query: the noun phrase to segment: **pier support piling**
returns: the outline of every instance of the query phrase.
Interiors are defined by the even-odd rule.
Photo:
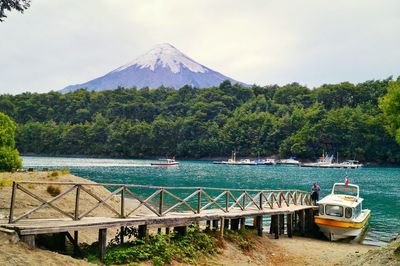
[[[222,217],[220,219],[220,238],[222,239],[224,235],[225,223],[225,219],[226,218]]]
[[[280,215],[275,215],[275,220],[274,227],[273,232],[274,230],[274,237],[275,239],[279,239],[280,222],[279,216]]]
[[[245,224],[246,218],[240,218],[240,227],[241,231],[243,229],[245,229]]]
[[[21,241],[22,241],[27,244],[30,248],[35,248],[36,246],[35,235],[23,235],[21,236],[20,237]]]
[[[263,236],[263,216],[256,216],[255,219],[255,223],[257,230],[257,235],[259,236]]]
[[[285,222],[285,218],[284,214],[280,214],[282,215],[279,215],[279,221],[280,225],[279,230],[279,234],[282,235],[284,234]]]
[[[289,238],[292,238],[293,234],[293,214],[289,213],[291,214],[287,214],[287,234]]]
[[[99,245],[99,257],[101,262],[104,262],[104,258],[106,249],[106,245],[107,229],[105,228],[101,229],[99,229],[98,241]]]
[[[305,234],[305,211],[304,209],[299,211],[299,219],[300,229],[300,233],[303,237]]]

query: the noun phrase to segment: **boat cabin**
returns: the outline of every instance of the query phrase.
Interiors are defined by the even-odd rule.
[[[350,219],[352,220],[356,218],[361,214],[362,208],[362,203],[363,199],[359,197],[359,188],[357,185],[353,185],[341,183],[335,183],[332,189],[332,193],[318,202],[319,206],[319,215],[322,216],[341,219],[345,220]]]

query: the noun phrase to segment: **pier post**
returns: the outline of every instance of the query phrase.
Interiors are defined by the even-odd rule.
[[[79,240],[78,242],[79,238],[78,240],[79,235],[78,231],[74,231],[74,239],[73,237],[74,243],[73,242],[74,248],[74,254],[75,256],[79,254],[80,253],[79,246]]]
[[[307,231],[308,233],[312,233],[313,229],[314,219],[314,214],[313,209],[308,209],[306,210],[307,216]]]
[[[213,220],[212,223],[212,228],[213,230],[217,230],[218,228],[218,224],[219,220]]]
[[[246,218],[242,217],[244,218],[240,218],[240,227],[241,231],[243,229],[245,229],[245,224]]]
[[[279,218],[280,228],[279,234],[281,235],[284,234],[285,222],[285,218],[284,214],[281,214]]]
[[[138,228],[138,238],[141,239],[147,240],[148,236],[148,229],[146,224],[142,225],[139,225]]]
[[[99,236],[98,234],[99,242],[98,240],[99,246],[99,257],[101,262],[104,262],[104,258],[106,249],[106,245],[107,229],[105,228],[101,229],[99,229]]]
[[[23,235],[21,236],[20,237],[21,241],[22,241],[27,244],[30,248],[35,248],[36,246],[35,235]]]
[[[289,213],[288,215],[287,213],[287,234],[289,238],[292,238],[293,234],[293,214]]]
[[[220,238],[223,238],[224,234],[225,223],[225,219],[226,218],[222,217],[220,219]]]
[[[299,217],[300,229],[300,233],[303,237],[305,234],[305,210],[303,209],[299,211]]]
[[[238,230],[239,228],[239,219],[231,219],[231,230]]]
[[[279,238],[280,222],[279,215],[275,215],[275,221],[273,230],[274,234],[274,238],[276,239],[280,239]]]
[[[263,236],[263,216],[256,216],[255,218],[257,231],[257,235],[259,236]]]

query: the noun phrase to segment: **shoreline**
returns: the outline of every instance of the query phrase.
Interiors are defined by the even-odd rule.
[[[41,154],[27,153],[25,154],[21,153],[20,156],[23,157],[34,157],[57,158],[65,158],[80,159],[78,158],[85,159],[92,159],[125,160],[158,160],[166,156],[158,156],[138,157],[134,158],[128,157],[112,157],[92,155],[65,155]],[[210,157],[194,158],[186,157],[182,158],[178,158],[177,161],[196,161],[203,162],[222,161],[230,158],[221,156],[219,157]],[[400,166],[399,164],[382,164],[374,162],[365,162],[363,167],[382,167],[399,168]],[[246,159],[255,160],[259,157],[250,156],[237,157],[238,160],[242,159]],[[302,163],[306,163],[315,162],[315,160],[303,160]],[[273,156],[268,156],[268,158],[279,158],[275,155],[271,155]]]

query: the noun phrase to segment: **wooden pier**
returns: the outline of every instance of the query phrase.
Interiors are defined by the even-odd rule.
[[[269,190],[212,188],[198,187],[165,187],[119,184],[75,183],[65,182],[32,182],[24,181],[13,183],[8,220],[0,220],[0,227],[17,231],[20,239],[35,247],[35,236],[43,234],[61,234],[68,238],[78,251],[78,231],[85,229],[94,229],[99,230],[99,247],[100,259],[104,256],[106,245],[106,228],[120,228],[122,232],[125,227],[138,227],[139,237],[145,238],[148,233],[149,228],[158,228],[159,233],[163,227],[167,233],[173,228],[175,232],[184,234],[188,225],[198,225],[202,223],[209,229],[219,230],[220,238],[226,229],[236,230],[246,227],[246,218],[252,221],[251,227],[257,229],[258,235],[263,236],[263,217],[271,217],[269,232],[277,238],[286,231],[288,237],[292,237],[295,229],[302,235],[313,226],[313,218],[315,206],[312,205],[309,193],[298,190]],[[31,191],[28,187],[37,186],[50,186],[63,187],[63,192],[49,199],[43,198]],[[37,201],[38,205],[29,210],[17,213],[16,204],[20,193],[26,194]],[[75,200],[73,208],[64,209],[56,205],[67,196],[72,194]],[[88,209],[81,210],[81,199],[83,193],[94,199],[96,203]],[[43,208],[51,208],[59,214],[55,217],[33,217]],[[96,186],[107,187],[111,192],[107,197],[102,198],[90,189]],[[113,215],[104,217],[93,215],[95,209],[101,207],[108,209]],[[137,202],[134,206],[127,205],[128,200]],[[109,202],[117,202],[118,208]],[[68,232],[75,232],[73,236]],[[123,233],[120,240],[123,242]]]

